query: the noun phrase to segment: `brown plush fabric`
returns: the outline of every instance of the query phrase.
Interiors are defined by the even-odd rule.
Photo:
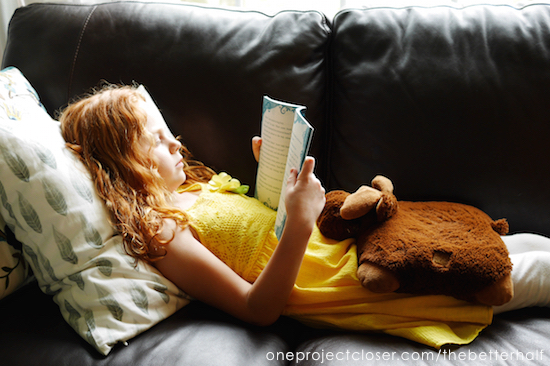
[[[359,264],[367,261],[391,270],[398,278],[400,285],[398,292],[430,294],[444,294],[467,300],[473,300],[473,294],[509,274],[511,270],[511,263],[505,246],[499,235],[507,233],[508,227],[505,220],[494,221],[481,210],[463,204],[443,202],[415,202],[399,201],[399,210],[388,220],[371,225],[357,237]]]
[[[341,217],[340,213],[340,209],[346,198],[351,194],[341,190],[335,190],[327,193],[325,206],[317,221],[317,225],[321,231],[323,235],[329,238],[342,241],[341,240],[356,236],[361,228],[369,226],[376,222],[376,215],[374,211],[368,213],[363,217],[351,220],[346,220]],[[364,222],[366,220],[369,222]]]
[[[377,176],[372,180],[372,187],[363,186],[351,194],[344,191],[332,191],[327,193],[325,207],[318,219],[317,224],[322,234],[330,238],[340,240],[355,237],[358,255],[358,268],[357,275],[363,286],[374,292],[400,292],[420,294],[441,294],[489,305],[502,305],[513,297],[513,286],[511,280],[511,264],[506,247],[500,236],[508,233],[508,222],[504,219],[494,221],[482,211],[471,206],[456,203],[440,202],[416,202],[398,201],[393,193],[393,184],[387,177]]]

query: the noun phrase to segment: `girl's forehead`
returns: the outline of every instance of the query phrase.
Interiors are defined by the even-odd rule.
[[[144,101],[140,101],[140,106],[143,108],[147,115],[147,119],[146,128],[150,131],[161,131],[159,130],[169,131],[169,128],[166,123],[162,115],[156,106]]]

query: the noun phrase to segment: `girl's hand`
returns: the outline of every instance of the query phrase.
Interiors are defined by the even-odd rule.
[[[314,175],[315,159],[312,157],[307,157],[304,163],[302,170],[298,176],[297,169],[292,169],[286,187],[286,197],[285,204],[288,215],[288,223],[292,222],[312,228],[325,205],[325,191],[318,178]]]
[[[262,142],[262,138],[258,136],[254,136],[252,139],[252,149],[254,157],[257,163],[258,162],[259,162],[260,151]]]

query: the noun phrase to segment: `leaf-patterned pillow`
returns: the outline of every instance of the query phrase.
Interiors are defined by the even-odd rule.
[[[22,254],[21,245],[15,238],[10,229],[6,227],[5,222],[0,214],[0,299],[12,293],[26,282],[29,278],[30,270]]]
[[[137,263],[123,251],[120,237],[109,224],[105,207],[96,195],[93,185],[85,168],[65,146],[58,122],[50,118],[41,105],[35,91],[16,68],[0,71],[0,213],[21,244],[23,252],[37,279],[41,290],[53,296],[67,322],[85,339],[103,354],[108,354],[116,343],[126,341],[165,318],[189,302],[187,296],[151,266],[141,262]]]

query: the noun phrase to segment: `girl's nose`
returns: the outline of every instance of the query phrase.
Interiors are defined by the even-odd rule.
[[[176,139],[172,139],[171,143],[170,148],[171,153],[175,153],[179,151],[182,145],[181,142]]]

